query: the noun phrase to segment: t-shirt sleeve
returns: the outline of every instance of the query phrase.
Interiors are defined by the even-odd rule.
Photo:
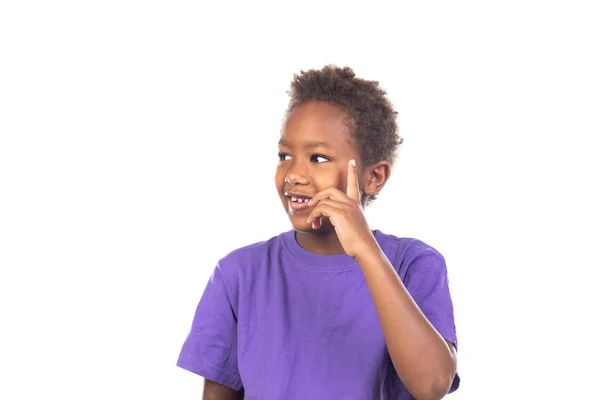
[[[217,266],[211,276],[201,297],[194,316],[191,329],[183,345],[176,365],[203,377],[238,391],[242,389],[242,385],[238,370],[237,355],[237,320],[229,297],[226,288],[220,268]]]
[[[407,289],[423,313],[443,338],[458,347],[454,316],[453,304],[450,293],[448,275],[445,260],[439,253],[429,253],[429,254],[417,257],[411,264],[408,269],[405,284]],[[455,391],[458,388],[460,379],[457,373],[449,392]]]

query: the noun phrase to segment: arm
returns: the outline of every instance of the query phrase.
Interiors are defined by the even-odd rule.
[[[206,379],[205,380],[203,395],[203,400],[241,400],[243,397],[241,393],[230,388],[222,385],[210,380]]]
[[[223,273],[223,266],[225,262],[221,261],[214,270],[208,282],[197,307],[190,331],[183,345],[176,365],[204,378],[204,400],[233,399],[238,397],[232,397],[236,390],[243,390],[243,386],[239,375],[237,355],[237,323],[235,314],[236,304],[236,298],[228,294]]]
[[[388,350],[394,366],[400,378],[409,391],[419,400],[441,399],[448,393],[456,372],[456,353],[454,346],[444,340],[423,314],[411,296],[393,267],[374,239],[367,248],[356,257],[363,271],[379,317]]]
[[[307,221],[316,230],[321,228],[321,217],[328,217],[346,254],[356,259],[361,266],[381,324],[388,352],[399,377],[412,395],[420,400],[438,400],[444,397],[450,389],[456,373],[456,358],[455,349],[446,342],[430,322],[416,303],[375,239],[363,213],[361,202],[361,194],[355,160],[349,160],[348,167],[347,190],[345,194],[335,187],[328,188],[318,193],[309,201],[308,205],[315,208],[310,214]]]

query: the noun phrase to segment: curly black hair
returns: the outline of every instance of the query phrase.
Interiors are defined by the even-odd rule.
[[[333,65],[327,65],[319,70],[313,69],[295,74],[288,92],[290,99],[289,105],[285,115],[286,119],[296,108],[310,101],[323,101],[338,107],[346,113],[351,134],[362,161],[363,165],[369,165],[385,159],[393,165],[398,147],[402,144],[403,138],[399,136],[396,118],[398,114],[387,97],[387,92],[379,86],[379,82],[366,80],[356,77],[355,72],[349,67],[340,67]]]

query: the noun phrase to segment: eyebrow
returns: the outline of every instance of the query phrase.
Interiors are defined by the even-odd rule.
[[[307,141],[304,147],[307,148],[326,147],[324,148],[332,149],[332,146],[325,142],[321,141]],[[291,147],[289,143],[283,139],[280,139],[278,143],[280,145],[288,147]]]

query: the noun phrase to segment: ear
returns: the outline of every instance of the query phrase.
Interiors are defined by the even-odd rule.
[[[371,197],[378,194],[383,188],[391,174],[391,164],[387,161],[383,160],[364,168],[363,177],[364,180],[363,193]]]

